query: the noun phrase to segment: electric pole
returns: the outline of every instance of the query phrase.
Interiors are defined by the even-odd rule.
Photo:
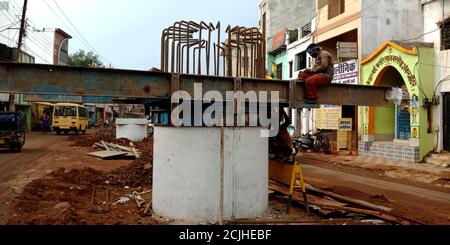
[[[16,53],[15,61],[18,62],[20,61],[20,53],[22,45],[24,34],[25,36],[26,26],[25,28],[26,16],[27,6],[28,0],[24,0],[24,3],[22,13],[20,30],[18,44],[17,48]]]
[[[14,59],[15,62],[19,62],[20,60],[20,56],[23,40],[25,34],[26,28],[25,24],[26,20],[26,16],[27,6],[28,0],[24,0],[23,8],[22,12],[20,29],[18,43]],[[9,99],[9,111],[15,111],[14,103],[15,99],[15,97],[14,93],[11,93]]]

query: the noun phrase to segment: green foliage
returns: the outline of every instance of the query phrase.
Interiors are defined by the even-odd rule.
[[[98,55],[95,54],[91,51],[87,52],[87,54],[84,50],[80,50],[75,53],[69,55],[69,65],[71,66],[84,67],[105,67],[103,63],[101,61]]]

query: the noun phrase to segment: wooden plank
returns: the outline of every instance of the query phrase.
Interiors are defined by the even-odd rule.
[[[111,150],[102,139],[101,144],[107,151],[111,151]]]
[[[116,148],[121,150],[126,151],[133,153],[133,152],[132,148],[124,146],[123,146],[116,144],[106,142],[106,146],[107,145],[110,147]]]
[[[392,211],[376,211],[357,208],[349,207],[344,204],[333,201],[329,202],[324,202],[324,198],[318,198],[316,196],[309,194],[308,197],[311,200],[308,202],[310,206],[316,206],[328,209],[345,211],[369,215],[385,220],[397,223],[404,225],[415,224],[420,224],[425,225],[422,222],[405,217]],[[275,184],[272,182],[269,183],[269,188],[277,191],[286,195],[289,195],[289,188]],[[303,197],[299,192],[294,192],[292,198],[297,204],[306,205],[303,201]]]
[[[139,159],[140,157],[140,156],[135,147],[134,146],[133,142],[130,142],[130,145],[133,153],[136,159]]]
[[[306,189],[311,192],[311,191],[320,194],[328,196],[336,199],[354,204],[382,212],[388,212],[392,211],[392,208],[390,208],[378,205],[373,204],[365,201],[352,198],[343,196],[335,193],[318,189],[308,184],[306,184]]]

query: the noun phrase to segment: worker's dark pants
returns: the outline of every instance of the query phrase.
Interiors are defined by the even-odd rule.
[[[318,87],[327,85],[329,83],[328,79],[320,75],[316,74],[310,74],[302,72],[300,72],[299,75],[299,79],[303,79],[305,83],[306,91],[306,99],[312,100],[316,100],[318,98],[317,93],[317,89]]]

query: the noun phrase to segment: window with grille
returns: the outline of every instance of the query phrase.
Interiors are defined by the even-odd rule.
[[[328,19],[331,19],[345,12],[345,0],[329,0],[328,3]]]
[[[441,33],[441,50],[446,50],[450,49],[450,19],[448,19],[442,24]]]
[[[296,55],[296,71],[299,71],[305,69],[307,66],[307,57],[306,52],[302,52]]]
[[[308,24],[302,27],[301,30],[301,36],[302,38],[310,34],[311,34],[311,23],[308,23]]]
[[[289,62],[289,78],[292,78],[293,76],[293,62],[291,62],[293,61]]]

